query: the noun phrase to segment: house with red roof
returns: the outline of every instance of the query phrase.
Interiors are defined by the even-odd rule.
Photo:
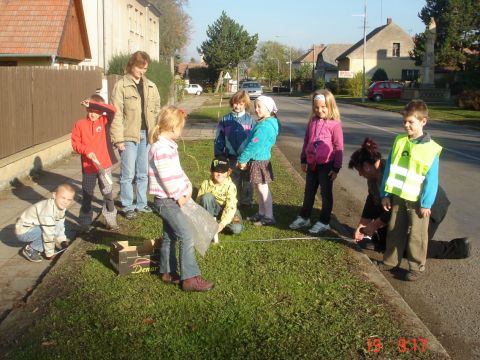
[[[81,0],[0,0],[0,66],[34,65],[77,64],[91,56],[86,24]]]

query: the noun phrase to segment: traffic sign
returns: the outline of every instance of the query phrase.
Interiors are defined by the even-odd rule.
[[[231,74],[230,76],[229,72],[226,72],[225,77],[224,75],[224,79],[228,79],[227,80],[231,79]]]

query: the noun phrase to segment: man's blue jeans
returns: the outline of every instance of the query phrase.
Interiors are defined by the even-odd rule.
[[[192,231],[188,225],[186,216],[182,211],[180,207],[174,199],[168,198],[158,198],[156,197],[154,201],[154,209],[160,216],[163,220],[163,238],[160,251],[160,273],[177,273],[176,246],[177,238],[180,242],[180,256],[181,278],[183,280],[191,278],[200,275],[200,271],[195,257],[193,237]]]
[[[144,209],[147,205],[148,170],[148,149],[147,134],[146,130],[141,130],[140,135],[140,143],[136,143],[132,141],[125,141],[125,150],[121,152],[121,165],[120,188],[120,194],[123,211],[125,212],[136,209]],[[133,203],[134,198],[133,189],[133,181],[135,177],[136,185],[136,207]]]
[[[221,214],[223,210],[216,200],[212,193],[206,193],[201,196],[200,205],[206,209],[212,216],[217,217]],[[237,209],[235,216],[239,219],[239,223],[231,223],[226,225],[225,228],[229,230],[234,234],[240,234],[243,229],[242,218],[239,210]]]

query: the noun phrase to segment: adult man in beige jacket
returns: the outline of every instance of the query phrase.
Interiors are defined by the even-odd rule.
[[[155,125],[156,119],[160,110],[160,96],[156,85],[146,78],[145,74],[151,61],[149,55],[142,51],[136,51],[130,58],[127,64],[126,73],[115,85],[112,94],[112,102],[117,111],[111,125],[111,140],[120,152],[121,160],[120,193],[124,216],[129,220],[136,217],[136,212],[152,212],[147,203],[148,175],[148,133]],[[135,177],[136,187],[136,205],[134,202],[133,181]]]

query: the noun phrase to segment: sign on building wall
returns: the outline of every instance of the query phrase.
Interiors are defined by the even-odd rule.
[[[353,71],[338,71],[338,78],[353,78],[354,76],[354,75]]]

